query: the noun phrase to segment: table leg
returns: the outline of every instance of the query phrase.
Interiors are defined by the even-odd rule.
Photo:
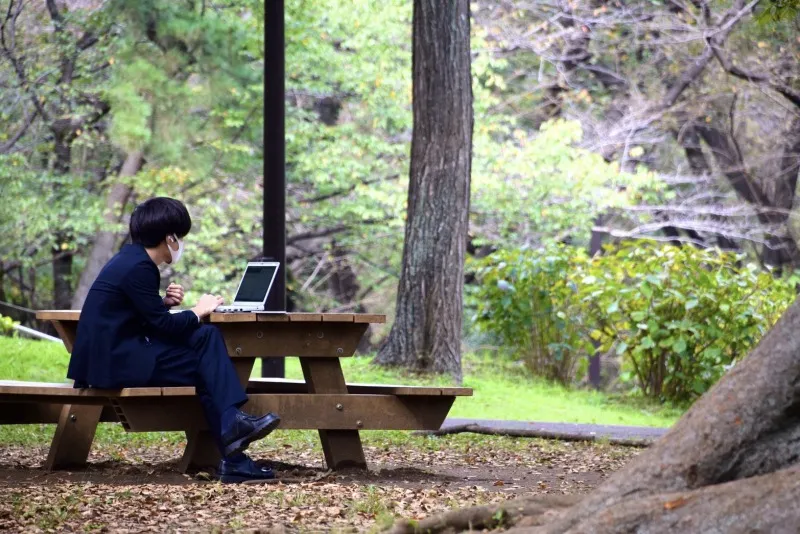
[[[216,470],[221,458],[221,454],[211,433],[207,430],[201,430],[194,429],[185,432],[187,440],[187,444],[182,458],[179,465],[180,472],[184,473],[190,471],[194,472],[203,471]]]
[[[187,444],[179,468],[183,472],[216,469],[222,456],[210,431],[198,429],[186,430]],[[255,358],[234,358],[233,363],[242,386],[246,388],[251,374]]]
[[[61,410],[57,426],[45,465],[46,470],[58,469],[71,466],[82,466],[86,463],[103,408],[103,405],[64,405]]]
[[[77,329],[77,322],[51,321],[59,336],[63,342],[67,351],[71,353],[76,335]]]
[[[328,430],[320,429],[319,434],[326,462],[330,469],[339,469],[347,467],[366,468],[366,462],[358,430]],[[335,393],[348,393],[339,358],[301,358],[301,365],[310,393],[330,394]]]

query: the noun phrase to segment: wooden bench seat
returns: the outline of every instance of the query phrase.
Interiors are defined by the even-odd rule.
[[[347,391],[351,394],[381,394],[386,395],[409,396],[421,395],[426,396],[471,396],[473,392],[471,388],[440,386],[415,386],[380,384],[346,383]],[[272,378],[250,378],[247,388],[248,393],[257,393],[261,392],[274,393],[303,393],[308,392],[308,384],[303,380],[299,380]]]
[[[0,424],[58,423],[58,427],[45,467],[79,465],[86,461],[98,421],[120,423],[126,431],[184,431],[188,434],[208,429],[194,387],[148,387],[111,390],[106,389],[74,388],[71,384],[10,381],[0,381]],[[310,393],[308,384],[302,380],[254,378],[247,383],[249,401],[243,409],[257,415],[270,411],[281,414],[283,429],[309,429],[338,431],[353,430],[435,430],[439,429],[456,397],[472,395],[472,389],[453,387],[430,387],[372,384],[347,384],[347,393]],[[192,452],[188,449],[183,466],[188,466]]]

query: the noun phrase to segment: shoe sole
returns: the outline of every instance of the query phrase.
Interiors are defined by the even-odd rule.
[[[222,483],[228,484],[243,483],[249,483],[253,484],[258,483],[268,483],[276,481],[275,477],[269,478],[251,477],[240,475],[223,475],[218,479]]]
[[[264,427],[253,433],[229,444],[225,448],[225,455],[228,456],[242,452],[253,442],[262,439],[268,435],[279,426],[281,421],[279,417],[276,416],[273,421],[266,425]]]

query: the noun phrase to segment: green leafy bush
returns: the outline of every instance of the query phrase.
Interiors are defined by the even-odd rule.
[[[11,335],[15,334],[14,325],[19,323],[14,321],[9,317],[0,315],[0,335]]]
[[[645,395],[663,400],[686,402],[702,394],[738,359],[746,355],[795,298],[794,279],[778,279],[746,260],[744,256],[707,249],[658,245],[651,242],[634,242],[625,244],[587,262],[576,262],[570,275],[579,289],[585,321],[596,326],[589,335],[600,343],[600,350],[608,350],[616,343],[616,353],[625,355],[625,361],[635,382]]]
[[[644,241],[624,243],[592,259],[581,249],[559,246],[533,251],[501,251],[474,264],[480,285],[468,294],[477,311],[473,320],[481,331],[494,335],[498,342],[523,359],[534,374],[569,384],[583,356],[613,348],[624,359],[621,380],[638,388],[644,395],[664,401],[688,402],[708,390],[737,360],[747,354],[795,298],[795,277],[777,279],[740,255],[690,247],[677,247]]]
[[[567,280],[571,259],[579,253],[577,249],[559,247],[546,250],[501,251],[488,258],[476,263],[478,279],[481,283],[473,298],[477,311],[474,320],[480,330],[493,335],[523,361],[533,374],[557,381],[567,385],[573,381],[580,360],[590,347],[579,309],[581,302],[576,287]]]

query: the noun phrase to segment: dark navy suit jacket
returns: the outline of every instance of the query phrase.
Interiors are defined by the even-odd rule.
[[[171,314],[159,294],[160,276],[158,268],[148,255],[143,246],[134,244],[126,246],[106,264],[91,287],[81,313],[67,376],[75,381],[75,387],[115,388],[145,386],[151,378],[159,351],[165,342],[181,345],[187,343],[190,336],[201,324],[192,310]],[[155,339],[162,342],[153,343]]]

